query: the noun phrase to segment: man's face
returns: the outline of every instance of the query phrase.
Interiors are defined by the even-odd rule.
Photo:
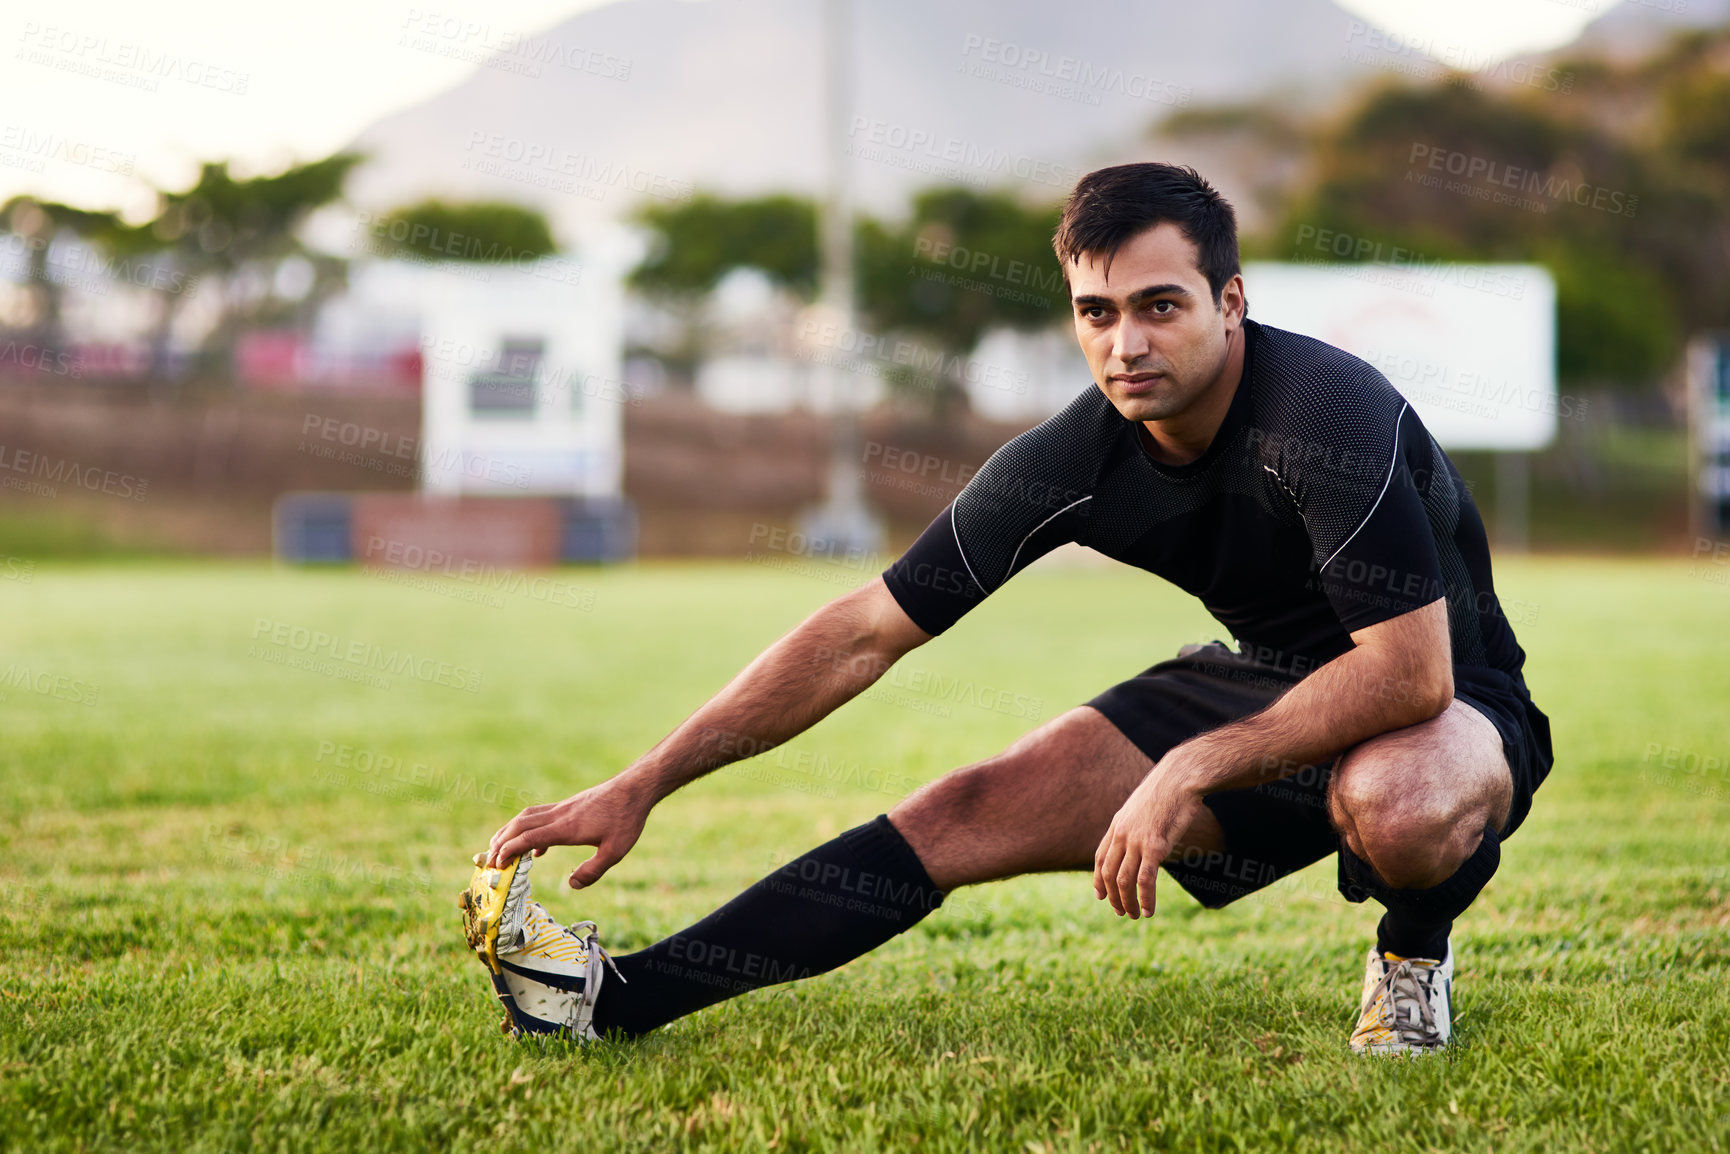
[[[1138,234],[1114,254],[1108,278],[1102,258],[1088,253],[1068,270],[1076,333],[1095,380],[1124,418],[1137,421],[1159,421],[1180,415],[1220,376],[1226,364],[1229,338],[1242,322],[1243,306],[1241,278],[1234,277],[1223,289],[1221,305],[1216,306],[1204,275],[1197,266],[1197,250],[1174,223],[1165,222]]]

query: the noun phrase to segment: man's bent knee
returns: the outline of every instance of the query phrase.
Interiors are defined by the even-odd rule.
[[[1482,839],[1485,823],[1477,819],[1456,817],[1447,819],[1398,817],[1390,820],[1362,822],[1344,839],[1351,851],[1367,862],[1388,885],[1400,889],[1423,889],[1445,882],[1472,854]]]
[[[1434,789],[1403,791],[1378,784],[1368,787],[1348,781],[1330,795],[1330,807],[1340,811],[1345,820],[1336,824],[1348,849],[1370,864],[1384,881],[1396,888],[1426,888],[1446,880],[1476,849],[1486,826],[1494,824],[1483,801]]]
[[[1389,886],[1424,889],[1445,880],[1476,850],[1486,826],[1497,829],[1505,822],[1512,797],[1512,780],[1492,725],[1473,710],[1469,716],[1448,716],[1359,745],[1341,758],[1329,786],[1329,813],[1347,848],[1370,864]],[[1450,711],[1470,708],[1457,704]]]

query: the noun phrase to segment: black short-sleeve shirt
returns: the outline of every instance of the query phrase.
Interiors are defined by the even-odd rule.
[[[1031,562],[1063,543],[1076,542],[1164,578],[1199,598],[1247,653],[1301,676],[1352,647],[1349,633],[1447,598],[1456,680],[1478,673],[1519,683],[1524,656],[1494,593],[1485,527],[1459,474],[1399,392],[1368,363],[1321,341],[1246,320],[1244,373],[1220,429],[1202,457],[1181,467],[1158,463],[1146,452],[1137,423],[1122,417],[1099,388],[1090,388],[1059,413],[1000,448],[903,556],[883,573],[888,587],[912,620],[928,633],[940,634]]]

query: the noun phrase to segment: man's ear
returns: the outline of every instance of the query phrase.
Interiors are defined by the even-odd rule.
[[[1247,313],[1247,300],[1241,274],[1234,275],[1221,290],[1221,308],[1227,315],[1229,325],[1235,326],[1241,325]]]

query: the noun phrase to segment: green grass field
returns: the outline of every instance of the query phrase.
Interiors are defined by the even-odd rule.
[[[1687,563],[1538,560],[1501,565],[1503,599],[1520,602],[1532,690],[1555,722],[1558,765],[1490,888],[1458,928],[1457,1045],[1446,1058],[1420,1063],[1356,1059],[1344,1048],[1375,911],[1340,900],[1327,862],[1223,912],[1205,913],[1167,881],[1152,921],[1118,922],[1080,874],[1021,879],[962,893],[909,934],[833,975],[737,999],[636,1043],[544,1052],[505,1039],[483,970],[464,951],[454,898],[491,831],[524,803],[559,798],[609,775],[670,728],[762,646],[844,586],[823,576],[748,566],[659,566],[557,575],[576,589],[485,594],[453,582],[427,589],[357,573],[135,563],[0,573],[0,878],[6,890],[0,965],[0,1147],[9,1150],[1018,1150],[1725,1150],[1730,1134],[1730,589]],[[719,773],[664,803],[633,856],[581,896],[550,885],[581,851],[556,851],[539,887],[557,916],[598,919],[610,947],[629,951],[689,922],[793,854],[889,807],[913,785],[998,749],[1025,729],[1218,628],[1175,590],[1125,570],[1034,571],[906,663],[901,686],[854,703],[787,749]],[[415,659],[411,670],[380,676],[341,658],[355,645]],[[315,631],[338,656],[297,668]],[[937,673],[981,692],[931,692]]]

